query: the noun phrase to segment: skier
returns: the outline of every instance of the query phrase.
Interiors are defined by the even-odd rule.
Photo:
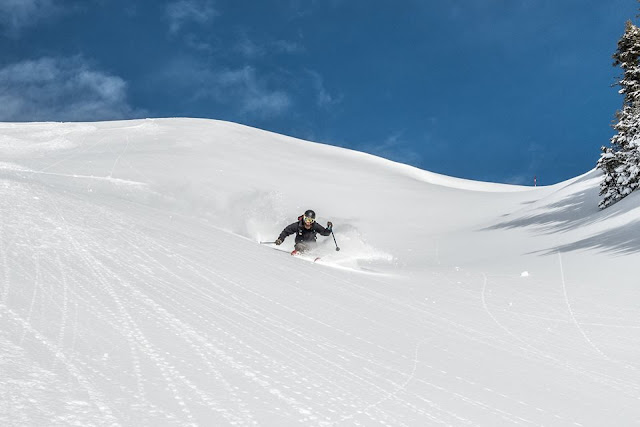
[[[332,222],[328,222],[326,228],[315,222],[316,215],[313,210],[307,210],[302,216],[298,217],[298,222],[293,223],[284,228],[277,240],[275,242],[276,245],[280,245],[288,235],[296,233],[294,251],[291,253],[294,255],[299,252],[301,253],[315,248],[317,244],[316,241],[316,234],[319,233],[324,236],[329,236],[332,232]]]

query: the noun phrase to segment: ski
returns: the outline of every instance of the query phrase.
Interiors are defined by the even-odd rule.
[[[292,256],[303,256],[303,254],[299,251],[294,249],[291,253]],[[313,260],[313,262],[316,262],[320,260],[322,258],[320,257],[315,257]]]

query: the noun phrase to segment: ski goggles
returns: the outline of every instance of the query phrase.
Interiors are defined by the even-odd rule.
[[[303,222],[310,224],[315,222],[315,219],[310,217],[304,216],[303,220],[305,221]]]

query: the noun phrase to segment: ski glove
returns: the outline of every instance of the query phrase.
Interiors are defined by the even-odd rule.
[[[327,224],[327,229],[331,230],[333,225],[332,222],[329,221]]]
[[[282,243],[283,241],[282,240],[278,238],[274,243],[277,245],[283,244]]]

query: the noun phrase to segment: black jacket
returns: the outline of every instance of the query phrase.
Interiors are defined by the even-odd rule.
[[[329,236],[331,233],[331,229],[327,229],[316,222],[313,223],[310,229],[305,228],[301,218],[298,222],[290,224],[290,225],[284,228],[279,237],[283,242],[285,238],[290,235],[296,233],[295,242],[316,242],[316,234],[319,233],[324,236]]]

